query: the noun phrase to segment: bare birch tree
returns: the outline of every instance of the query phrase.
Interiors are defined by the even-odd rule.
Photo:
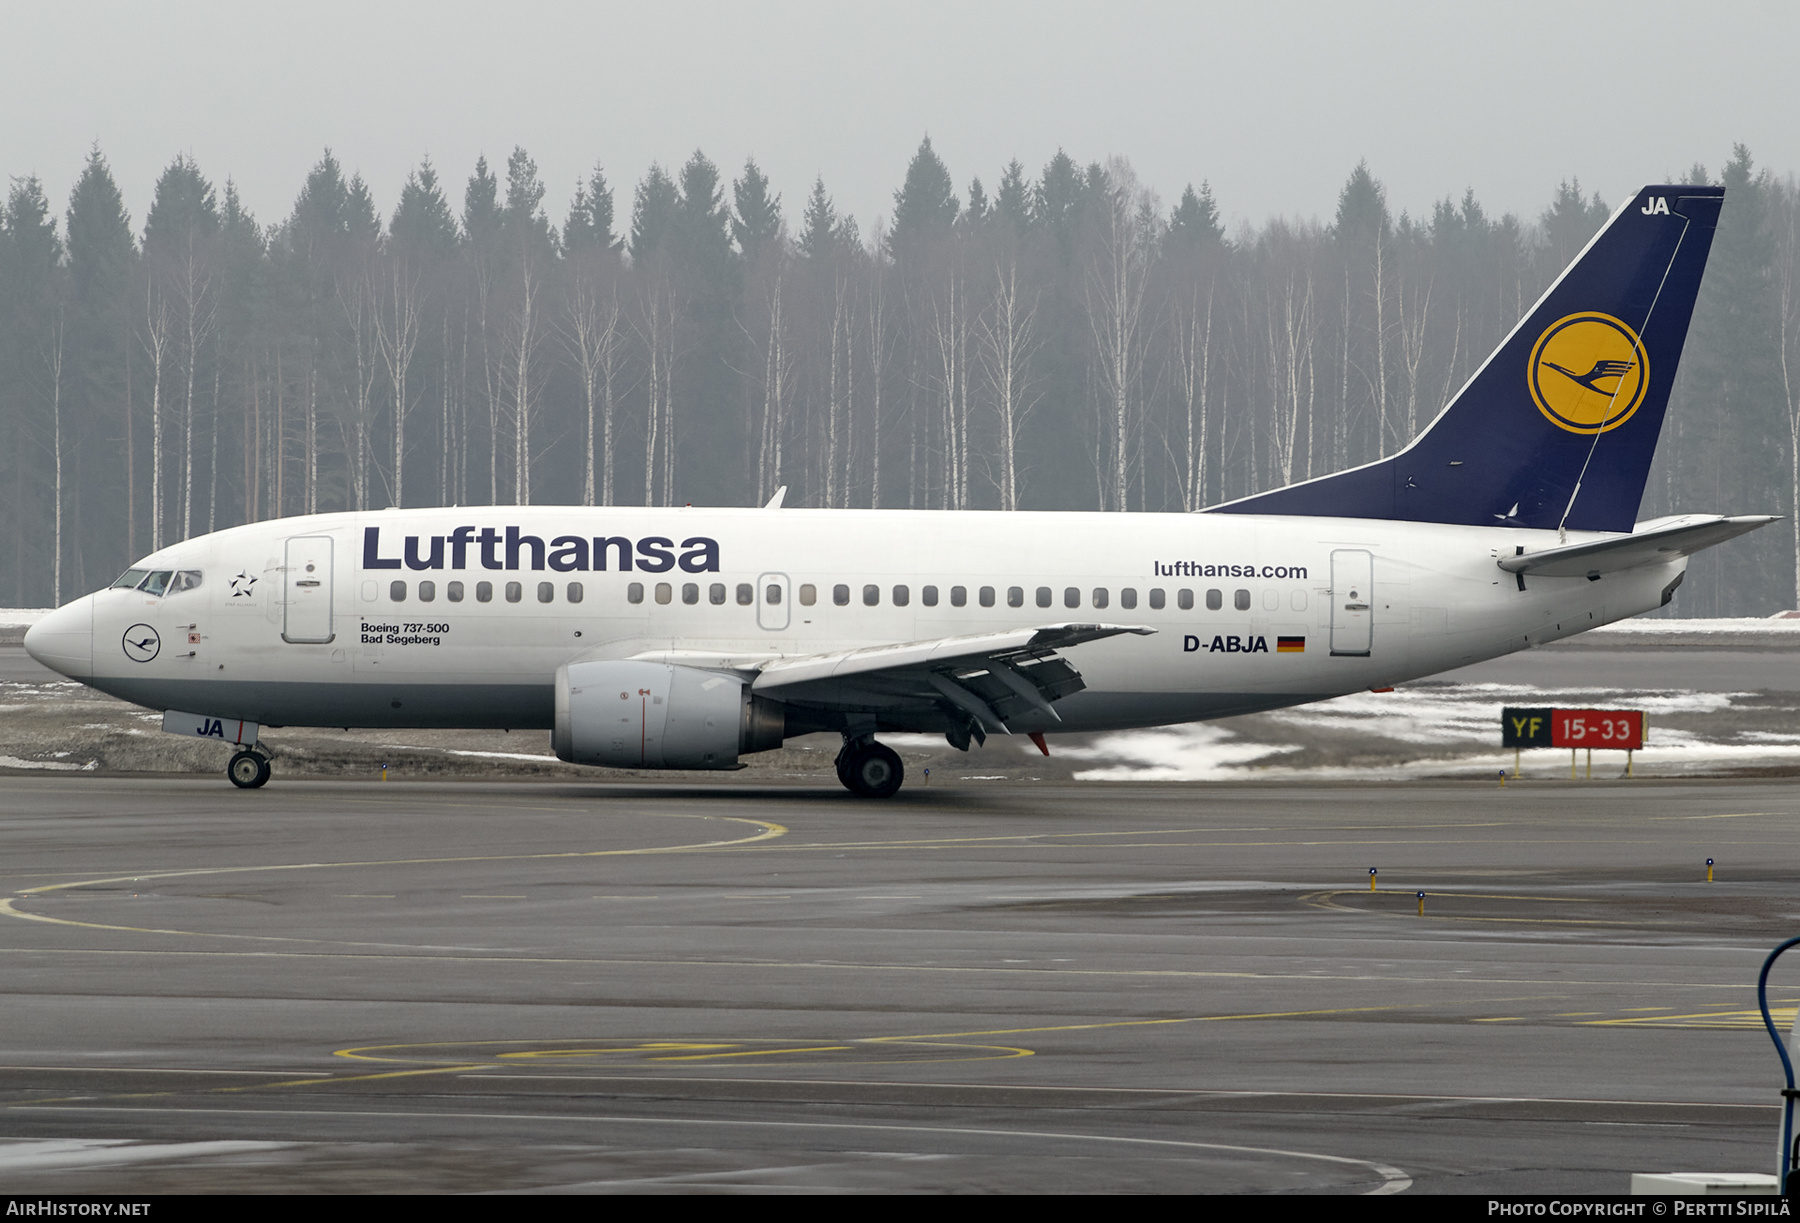
[[[412,272],[403,256],[393,255],[386,262],[382,277],[381,300],[375,314],[377,338],[390,385],[393,404],[393,442],[391,496],[394,506],[404,506],[404,460],[406,448],[405,423],[412,405],[408,384],[409,371],[419,344],[421,325],[421,302],[417,275]]]
[[[565,343],[574,358],[582,387],[585,417],[584,505],[612,505],[614,500],[613,466],[615,399],[619,367],[623,315],[616,278],[604,278],[596,261],[584,258],[573,271],[570,303],[564,330]]]
[[[155,275],[150,275],[146,282],[146,300],[139,338],[151,361],[151,492],[150,497],[151,551],[161,550],[164,539],[164,465],[163,444],[164,434],[163,405],[164,366],[170,354],[171,328],[167,299],[159,287]]]
[[[1017,443],[1024,421],[1041,396],[1034,390],[1030,365],[1038,345],[1036,330],[1036,301],[1026,302],[1019,288],[1016,258],[995,266],[996,285],[992,302],[978,323],[978,348],[982,368],[998,420],[997,480],[1002,511],[1016,511],[1019,507],[1019,477]]]
[[[1098,248],[1090,264],[1086,280],[1087,316],[1096,347],[1095,383],[1105,434],[1104,452],[1111,467],[1103,487],[1102,508],[1122,511],[1128,508],[1131,483],[1130,459],[1137,421],[1144,350],[1143,322],[1151,249],[1142,228],[1137,202],[1132,199],[1127,181],[1109,183],[1104,216],[1098,218]]]

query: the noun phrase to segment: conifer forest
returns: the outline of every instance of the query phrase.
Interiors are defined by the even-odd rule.
[[[625,185],[597,166],[568,201],[551,199],[527,150],[454,170],[422,162],[394,191],[391,212],[328,152],[305,174],[286,217],[250,216],[223,170],[177,156],[157,179],[146,216],[134,219],[99,148],[72,185],[13,178],[0,220],[0,604],[51,606],[106,584],[139,555],[189,536],[281,515],[431,504],[758,504],[787,485],[787,506],[1021,510],[1186,511],[1392,454],[1427,424],[1608,217],[1612,203],[1568,179],[1534,216],[1494,215],[1452,183],[1428,213],[1394,215],[1374,167],[1348,169],[1334,216],[1227,227],[1203,179],[1163,198],[1121,159],[952,172],[925,140],[899,175],[890,215],[866,225],[836,209],[828,183],[772,184],[753,162],[723,169],[697,151]],[[1759,167],[1741,145],[1717,167],[1694,165],[1686,181],[1724,183],[1726,202],[1640,519],[1676,512],[1795,513],[1800,492],[1800,186]],[[1765,615],[1800,604],[1800,516],[1696,557],[1673,615]]]

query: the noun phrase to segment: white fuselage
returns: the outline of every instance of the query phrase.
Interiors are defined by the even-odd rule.
[[[183,590],[107,589],[67,605],[33,632],[32,652],[65,674],[142,705],[280,725],[546,728],[552,724],[556,669],[575,660],[639,658],[751,674],[769,660],[1066,622],[1145,626],[1154,634],[1110,636],[1066,651],[1086,687],[1056,703],[1060,721],[1020,722],[1014,729],[1076,731],[1159,725],[1291,705],[1423,676],[1572,634],[1658,606],[1686,560],[1588,578],[1517,578],[1496,568],[1499,557],[1556,546],[1555,533],[1372,520],[1185,514],[1016,513],[536,506],[398,510],[295,518],[243,526],[166,547],[133,568],[199,575]]]

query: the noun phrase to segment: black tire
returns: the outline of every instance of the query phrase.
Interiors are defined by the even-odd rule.
[[[269,774],[268,762],[257,753],[246,750],[237,753],[231,757],[227,767],[227,776],[236,787],[246,789],[258,787],[267,781]]]
[[[272,767],[269,758],[258,753],[259,769],[257,777],[253,784],[253,788],[260,788],[268,782],[272,774]]]
[[[892,749],[870,740],[851,751],[843,770],[845,784],[856,796],[870,798],[887,798],[899,790],[904,779],[904,770],[899,756]]]

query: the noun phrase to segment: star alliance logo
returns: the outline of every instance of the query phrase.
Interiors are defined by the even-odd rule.
[[[229,580],[229,587],[232,593],[231,598],[252,597],[257,578],[241,570],[238,575]]]

